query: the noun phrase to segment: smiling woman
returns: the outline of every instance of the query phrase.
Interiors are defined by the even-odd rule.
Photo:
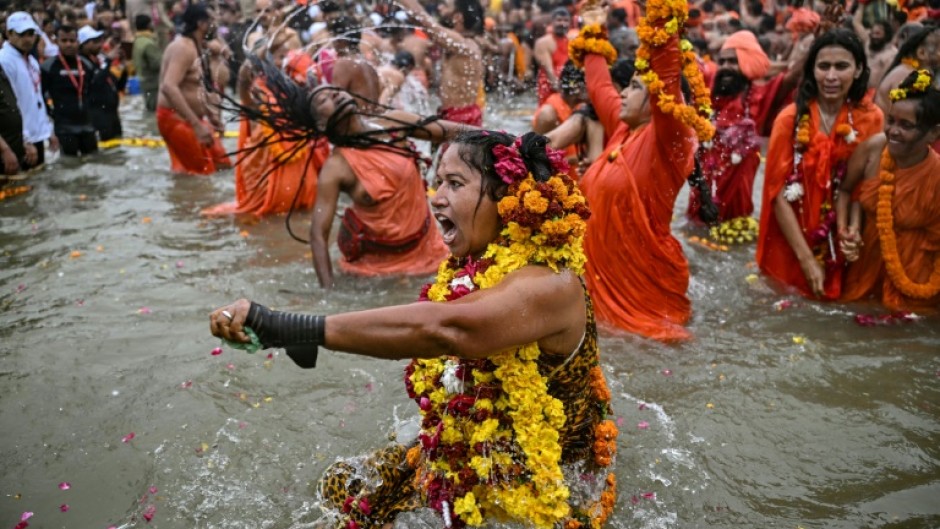
[[[440,265],[436,280],[423,289],[419,303],[323,317],[277,312],[243,299],[210,314],[212,334],[234,341],[247,342],[246,326],[253,331],[265,347],[286,347],[289,356],[303,368],[315,365],[318,347],[389,359],[414,358],[405,371],[405,387],[420,409],[420,434],[402,438],[366,461],[361,469],[342,460],[328,469],[320,484],[320,494],[342,526],[366,529],[390,524],[399,513],[423,507],[439,512],[447,527],[478,525],[489,519],[511,519],[545,527],[599,527],[615,505],[615,481],[609,470],[616,448],[617,427],[608,419],[610,394],[599,366],[593,311],[580,276],[586,264],[582,244],[589,210],[577,186],[568,176],[563,153],[546,148],[547,139],[532,132],[519,139],[504,133],[481,131],[458,135],[441,162],[432,207],[452,255]]]

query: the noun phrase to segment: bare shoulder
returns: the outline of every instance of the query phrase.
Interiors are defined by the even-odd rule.
[[[582,300],[581,306],[583,306],[583,287],[579,276],[571,270],[563,269],[556,271],[547,266],[529,265],[509,274],[499,286],[513,291],[542,306],[558,307],[562,306],[566,307],[572,304],[578,307],[578,300]]]

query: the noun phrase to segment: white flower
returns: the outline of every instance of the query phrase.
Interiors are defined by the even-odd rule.
[[[463,382],[457,375],[458,363],[452,360],[447,360],[445,363],[444,370],[441,376],[441,381],[446,391],[450,394],[457,394],[462,392],[463,388]]]
[[[740,154],[734,151],[731,155],[731,163],[734,165],[739,165],[742,160],[742,158]]]
[[[713,146],[713,142],[711,141],[707,141],[702,143],[702,147],[706,149],[711,149]]]
[[[451,280],[450,285],[451,290],[452,290],[459,286],[463,286],[472,291],[475,289],[472,279],[469,275],[463,275],[465,276],[455,277]]]
[[[784,195],[785,199],[789,202],[794,202],[798,200],[803,197],[804,192],[803,187],[799,182],[794,182],[788,185],[787,185],[784,191]]]
[[[845,137],[845,139],[846,143],[851,144],[855,143],[857,140],[857,132],[853,127]]]

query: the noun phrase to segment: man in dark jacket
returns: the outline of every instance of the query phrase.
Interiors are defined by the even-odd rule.
[[[111,59],[100,54],[102,46],[103,32],[96,30],[90,26],[84,26],[78,31],[79,52],[94,65],[94,71],[91,78],[91,90],[89,94],[89,104],[93,124],[98,133],[100,141],[105,141],[122,136],[122,128],[118,110],[120,99],[120,94],[127,82],[127,72],[125,68],[120,78],[115,77],[111,71]]]
[[[58,136],[63,154],[71,156],[86,155],[97,151],[97,137],[89,110],[89,96],[95,67],[88,59],[78,54],[78,41],[76,28],[69,26],[60,26],[56,32],[59,55],[49,59],[42,65],[42,85],[48,99],[52,99],[52,112],[55,134]]]

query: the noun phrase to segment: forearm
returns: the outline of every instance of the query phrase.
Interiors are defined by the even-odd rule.
[[[328,247],[326,243],[328,239],[328,232],[324,234],[314,226],[311,229],[310,246],[312,253],[313,265],[321,288],[332,288],[334,284],[331,261]]]
[[[774,213],[781,230],[788,244],[791,248],[799,261],[803,261],[814,258],[813,254],[803,235],[799,222],[793,209],[789,202],[783,197],[781,192],[774,200]]]

